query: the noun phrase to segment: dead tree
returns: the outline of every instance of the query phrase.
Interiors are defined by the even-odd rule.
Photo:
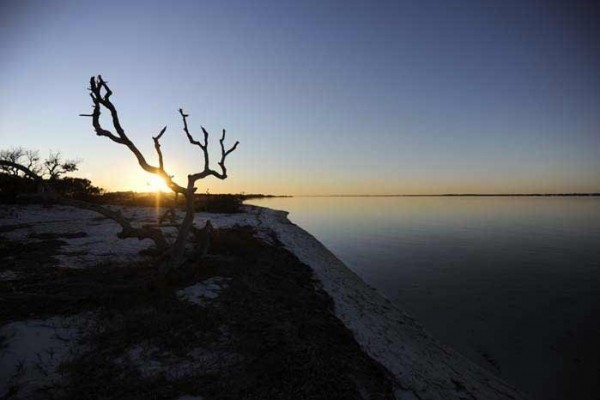
[[[62,155],[60,151],[54,152],[50,152],[49,157],[41,162],[40,161],[39,151],[35,150],[25,149],[20,147],[10,149],[0,150],[0,160],[5,161],[11,164],[23,166],[36,175],[45,176],[52,180],[57,180],[63,175],[72,172],[77,171],[81,160],[63,160]],[[18,176],[25,173],[20,169],[6,165],[0,165],[0,172],[4,172],[14,176]]]
[[[0,161],[6,162],[6,164],[0,164],[0,172],[4,172],[10,175],[14,176],[18,176],[21,171],[17,168],[13,167],[12,164],[21,164],[22,159],[25,155],[26,151],[21,147],[17,147],[15,148],[0,150]]]
[[[208,142],[208,133],[202,126],[203,138],[202,142],[194,139],[189,130],[187,122],[188,115],[183,110],[179,109],[183,124],[183,129],[190,143],[200,148],[204,163],[204,170],[188,175],[186,186],[182,186],[175,182],[172,176],[166,171],[160,144],[160,140],[167,129],[166,125],[153,139],[154,147],[158,157],[158,165],[151,165],[140,151],[127,135],[121,124],[117,110],[110,98],[113,93],[102,77],[99,75],[90,79],[90,94],[93,104],[93,114],[80,114],[92,118],[93,127],[97,135],[107,137],[112,141],[128,148],[135,156],[141,168],[150,173],[160,176],[171,190],[177,194],[183,195],[185,199],[185,216],[178,228],[178,232],[175,242],[170,246],[166,255],[164,267],[169,269],[179,267],[184,260],[185,247],[188,240],[193,223],[194,213],[194,194],[196,190],[195,185],[197,181],[211,176],[223,180],[227,178],[226,157],[236,149],[239,143],[236,141],[234,145],[228,149],[225,148],[225,130],[222,131],[222,136],[220,140],[221,156],[219,163],[220,171],[211,169],[209,161]],[[110,114],[114,131],[104,128],[100,121],[101,109],[107,110]]]
[[[61,152],[57,151],[58,152],[50,152],[48,159],[44,160],[45,174],[47,174],[49,179],[54,180],[58,179],[64,174],[71,172],[77,171],[80,160],[63,160]]]
[[[25,150],[24,157],[25,155],[26,162],[25,166],[31,171],[35,174],[40,175],[42,172],[42,168],[39,163],[40,159],[39,152],[38,150],[31,150],[27,149],[29,150]],[[64,171],[65,173],[72,171]]]

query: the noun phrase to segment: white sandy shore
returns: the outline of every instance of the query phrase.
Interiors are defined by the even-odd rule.
[[[364,351],[388,369],[395,379],[397,388],[396,399],[520,399],[524,396],[490,372],[484,370],[433,338],[414,320],[365,283],[309,233],[288,221],[286,212],[253,206],[244,206],[246,212],[239,214],[196,214],[195,223],[201,227],[209,218],[215,227],[250,226],[255,228],[259,237],[269,241],[273,235],[305,264],[311,267],[322,286],[334,300],[336,316],[351,330]],[[19,228],[2,234],[13,240],[36,240],[30,237],[42,233],[68,233],[87,232],[85,237],[59,239],[68,243],[59,257],[60,267],[86,268],[102,262],[134,260],[140,258],[139,251],[151,246],[151,241],[133,239],[122,240],[115,237],[120,228],[110,220],[102,219],[92,212],[60,206],[45,208],[40,206],[14,207],[3,206],[0,210],[0,226],[26,224]],[[157,212],[149,208],[124,208],[126,214],[133,213],[145,223],[155,221]],[[10,352],[15,340],[9,340],[8,347],[0,359]],[[6,280],[15,278],[9,273]],[[26,327],[36,325],[24,323]]]
[[[436,340],[424,330],[422,326],[365,283],[314,237],[287,219],[287,212],[258,207],[248,207],[248,214],[256,216],[258,228],[272,230],[280,241],[304,263],[311,267],[324,288],[334,299],[336,315],[354,334],[357,341],[368,354],[388,369],[394,376],[400,388],[396,393],[396,399],[520,399],[524,396],[490,372],[486,371]]]

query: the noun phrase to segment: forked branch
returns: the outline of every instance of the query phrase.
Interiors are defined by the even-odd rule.
[[[183,129],[190,143],[190,144],[198,146],[203,151],[204,159],[204,170],[196,174],[190,175],[190,179],[193,179],[194,182],[211,175],[219,179],[223,180],[227,178],[227,171],[225,165],[225,158],[238,147],[239,141],[238,141],[229,149],[225,151],[224,139],[225,141],[225,130],[223,130],[222,138],[219,140],[221,149],[221,159],[218,163],[221,169],[221,173],[211,169],[210,167],[208,147],[208,140],[209,134],[205,128],[201,126],[204,137],[204,143],[194,139],[189,130],[187,120],[189,114],[184,113],[183,109],[178,109],[183,121]]]
[[[200,147],[204,160],[204,167],[202,171],[188,175],[188,180],[186,188],[174,182],[171,175],[166,172],[164,164],[163,154],[161,150],[160,140],[166,131],[166,126],[153,138],[155,150],[158,156],[158,166],[150,165],[143,155],[126,134],[120,122],[117,110],[110,98],[113,93],[102,76],[90,77],[90,93],[93,103],[93,114],[82,114],[82,116],[91,117],[93,126],[97,135],[107,137],[114,142],[128,147],[135,155],[139,164],[145,171],[159,175],[174,192],[183,194],[186,199],[186,213],[179,227],[177,239],[170,249],[170,267],[177,267],[182,263],[185,247],[194,218],[194,195],[196,181],[211,176],[223,180],[227,178],[226,159],[237,147],[240,142],[236,142],[229,150],[225,146],[225,129],[220,140],[221,156],[219,163],[220,172],[210,168],[210,163],[208,147],[208,141],[209,133],[201,126],[204,137],[203,142],[196,140],[190,132],[187,119],[189,115],[184,113],[183,109],[178,109],[183,121],[183,130],[191,144]],[[103,107],[108,110],[111,116],[114,132],[103,127],[100,121],[101,109]]]
[[[157,136],[153,138],[155,149],[157,153],[159,160],[159,168],[164,171],[164,165],[162,152],[160,149],[160,139],[163,135],[165,132],[167,127],[165,126]]]
[[[221,150],[221,159],[219,163],[217,163],[221,166],[223,176],[227,177],[227,172],[225,164],[225,161],[226,157],[236,149],[240,141],[236,141],[234,145],[228,150],[226,152],[225,148],[224,143],[226,133],[225,129],[223,129],[222,134],[222,136],[219,142],[220,142]]]
[[[166,130],[166,126],[158,136],[154,138],[155,147],[159,156],[159,166],[154,166],[148,163],[143,155],[126,134],[121,125],[116,108],[110,99],[112,92],[107,83],[99,74],[97,77],[91,77],[90,82],[90,93],[93,103],[93,110],[92,114],[79,114],[83,116],[91,117],[93,126],[97,135],[107,137],[114,142],[126,146],[133,152],[137,159],[140,166],[146,171],[160,176],[172,191],[184,194],[186,189],[174,182],[171,176],[165,171],[159,141]],[[109,130],[104,128],[100,122],[101,110],[101,106],[109,111],[116,134]]]
[[[237,148],[239,141],[226,151],[224,142],[225,138],[225,129],[220,140],[221,152],[221,158],[218,163],[221,173],[211,169],[208,148],[208,138],[209,134],[204,127],[201,127],[205,138],[203,143],[194,139],[189,130],[187,119],[188,115],[182,109],[178,109],[183,121],[183,129],[190,143],[201,148],[204,159],[204,169],[200,172],[189,175],[187,189],[173,181],[172,176],[167,173],[164,167],[163,155],[160,146],[160,139],[166,131],[166,125],[157,136],[153,137],[154,145],[159,161],[159,166],[150,165],[143,155],[126,134],[120,122],[117,110],[110,98],[113,93],[105,80],[100,75],[90,78],[90,93],[93,103],[93,114],[79,114],[82,116],[91,117],[94,129],[97,135],[107,137],[114,142],[128,147],[135,155],[139,164],[145,171],[159,175],[174,192],[185,194],[194,192],[191,188],[197,180],[210,176],[222,179],[227,179],[227,170],[225,164],[226,157]],[[115,133],[103,127],[100,121],[101,107],[107,109],[111,116]]]

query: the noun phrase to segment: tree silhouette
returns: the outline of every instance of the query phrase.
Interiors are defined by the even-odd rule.
[[[77,171],[80,160],[64,160],[63,161],[61,151],[51,152],[48,159],[44,160],[45,174],[47,174],[50,180],[56,180],[60,178],[63,174],[71,172]]]
[[[77,171],[81,160],[76,159],[72,160],[64,160],[60,151],[50,152],[49,157],[41,162],[39,151],[35,150],[25,149],[21,147],[15,147],[15,148],[0,150],[0,160],[10,163],[17,164],[26,168],[34,174],[42,177],[46,176],[51,180],[57,180],[63,175],[72,172]],[[0,172],[4,172],[14,176],[19,176],[28,175],[18,168],[6,164],[0,166]]]
[[[195,140],[189,130],[187,118],[190,117],[182,109],[178,109],[183,121],[183,130],[190,144],[200,148],[204,163],[204,168],[200,171],[187,175],[187,185],[182,186],[173,180],[173,176],[166,171],[160,141],[166,131],[166,125],[153,139],[155,150],[158,156],[158,166],[149,164],[143,154],[129,138],[121,124],[117,110],[115,106],[110,99],[113,93],[105,80],[100,75],[90,78],[90,94],[93,104],[93,114],[81,114],[81,116],[91,117],[93,127],[97,135],[106,137],[117,144],[125,146],[133,153],[142,169],[150,173],[160,176],[171,190],[177,194],[183,195],[185,199],[185,215],[182,222],[178,227],[178,233],[174,243],[170,244],[163,259],[163,267],[167,269],[175,268],[181,265],[185,258],[185,247],[188,241],[193,224],[194,212],[194,194],[196,190],[195,185],[197,181],[211,176],[223,180],[227,178],[226,157],[235,150],[240,142],[236,142],[232,147],[225,149],[225,130],[222,131],[222,135],[219,141],[221,152],[218,164],[220,171],[210,168],[208,142],[209,133],[202,127],[203,141]],[[102,109],[110,113],[114,132],[102,126],[100,119]]]

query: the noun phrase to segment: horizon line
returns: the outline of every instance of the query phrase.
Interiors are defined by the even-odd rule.
[[[560,196],[564,197],[571,196],[600,196],[600,192],[566,192],[564,193],[454,193],[432,194],[336,194],[322,195],[318,194],[306,195],[274,195],[281,197],[287,196],[300,197],[525,197]]]
[[[281,194],[259,193],[209,193],[208,195],[239,195],[247,197],[257,196],[258,197],[524,197],[531,196],[529,197],[556,196],[560,197],[575,196],[600,196],[600,192],[574,192],[552,193],[452,193],[430,194]],[[104,194],[115,193],[159,194],[171,194],[174,192],[166,191],[155,192],[151,191],[118,190],[116,191],[108,191]],[[197,195],[206,195],[205,193],[194,193]]]

